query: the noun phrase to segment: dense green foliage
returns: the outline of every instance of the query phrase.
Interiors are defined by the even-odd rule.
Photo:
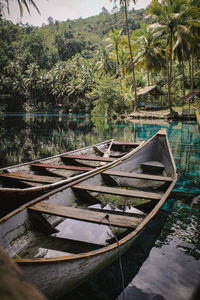
[[[1,66],[0,73],[0,111],[59,111],[77,113],[92,113],[113,114],[133,110],[133,90],[131,74],[131,61],[124,14],[124,5],[119,9],[114,7],[111,14],[104,7],[99,15],[85,19],[71,20],[59,22],[50,17],[48,19],[48,25],[37,27],[19,24],[15,25],[11,22],[4,20],[0,20],[0,62]],[[179,0],[173,1],[167,0],[158,1],[154,0],[148,10],[128,11],[128,24],[131,36],[131,47],[134,60],[137,88],[150,84],[156,84],[170,95],[173,103],[179,104],[179,97],[191,89],[199,88],[200,82],[198,64],[200,60],[199,50],[199,6],[198,1]],[[169,31],[170,27],[173,22],[173,31]],[[170,104],[169,100],[165,99],[166,105]]]

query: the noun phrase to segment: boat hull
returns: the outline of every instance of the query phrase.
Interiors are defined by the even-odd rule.
[[[94,274],[102,270],[107,266],[117,259],[119,259],[119,253],[122,254],[132,245],[136,237],[134,237],[118,249],[118,247],[114,247],[113,249],[105,250],[105,252],[94,255],[91,255],[88,253],[72,260],[65,260],[57,262],[45,263],[38,264],[37,266],[33,265],[25,264],[21,263],[18,265],[22,268],[25,275],[31,282],[37,286],[37,288],[49,298],[51,299],[55,299],[59,298],[67,292],[73,289],[89,278]]]

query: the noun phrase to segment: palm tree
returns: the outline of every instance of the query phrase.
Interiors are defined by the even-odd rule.
[[[168,93],[168,102],[171,115],[174,113],[172,106],[171,92],[172,74],[172,60],[173,48],[175,40],[175,34],[180,26],[188,26],[191,22],[193,25],[194,10],[190,8],[190,1],[186,0],[154,0],[151,5],[148,12],[149,13],[148,17],[151,17],[155,23],[151,26],[157,31],[158,36],[164,36],[166,40],[166,51],[167,71]]]
[[[37,6],[33,0],[16,0],[18,4],[20,11],[20,16],[23,16],[23,6],[25,6],[29,14],[30,14],[30,13],[29,4],[30,4],[31,5],[36,9],[39,14],[40,14],[40,12]],[[11,2],[10,0],[2,0],[0,6],[0,13],[2,13],[2,11],[6,8],[9,14],[10,1]],[[28,5],[28,1],[29,3]]]
[[[122,78],[124,78],[126,73],[127,68],[126,64],[127,66],[127,61],[129,60],[129,56],[130,56],[128,51],[126,50],[128,50],[126,46],[122,45],[121,45],[119,49],[119,59],[121,67],[121,70]]]
[[[27,75],[25,79],[24,78],[25,85],[27,89],[28,93],[30,97],[31,102],[35,102],[36,99],[37,83],[39,79],[39,65],[36,63],[31,63],[27,68],[26,73]]]
[[[167,72],[168,94],[168,102],[169,106],[170,114],[174,113],[172,106],[171,92],[172,74],[172,55],[173,41],[175,30],[177,26],[182,20],[182,16],[181,11],[182,7],[185,3],[185,0],[164,0],[158,1],[160,0],[154,0],[151,5],[149,9],[149,17],[151,17],[155,23],[153,25],[154,29],[161,35],[159,36],[165,36],[166,40],[166,52]]]
[[[154,36],[151,26],[143,25],[142,28],[134,31],[131,37],[135,42],[136,46],[136,52],[135,63],[136,65],[140,70],[143,66],[145,70],[146,68],[147,75],[147,79],[148,85],[153,84],[153,80],[152,73],[154,71],[158,71],[164,67],[165,60],[163,56],[163,52],[162,41]],[[151,76],[151,81],[150,79]]]
[[[137,0],[120,0],[120,5],[124,7],[125,14],[126,32],[128,40],[128,45],[130,54],[131,64],[132,71],[133,77],[134,96],[134,110],[136,111],[138,110],[137,99],[136,83],[135,74],[135,67],[133,59],[132,49],[131,46],[130,35],[128,23],[128,10],[127,8],[129,4],[132,1],[135,5],[136,1]],[[114,1],[116,3],[117,0],[111,0],[109,1],[112,2]]]
[[[191,90],[195,89],[194,88],[194,58],[196,53],[199,53],[200,31],[200,5],[199,1],[191,1],[190,6],[189,4],[185,15],[187,18],[187,20],[189,31],[190,32],[188,42],[190,50],[191,60]]]
[[[189,30],[187,27],[183,26],[180,25],[177,29],[174,36],[175,40],[175,43],[173,47],[173,51],[177,59],[181,66],[182,74],[182,83],[183,97],[185,94],[185,74],[184,61],[189,60],[190,52],[189,45],[190,35]]]
[[[121,39],[121,37],[122,29],[118,30],[115,28],[114,27],[112,32],[111,30],[109,33],[109,39],[108,37],[107,42],[111,43],[106,47],[108,48],[113,47],[115,50],[117,62],[117,71],[120,76],[121,74],[120,70],[119,57],[119,46]]]
[[[97,59],[96,65],[97,69],[101,72],[101,76],[104,73],[110,73],[112,76],[115,71],[116,73],[116,68],[112,60],[110,59],[109,54],[106,50],[107,49],[102,48],[102,50],[97,52],[96,55],[96,61]]]

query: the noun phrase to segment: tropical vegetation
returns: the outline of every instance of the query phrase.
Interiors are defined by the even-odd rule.
[[[104,7],[99,15],[85,19],[68,20],[61,22],[49,17],[48,24],[43,24],[40,28],[21,23],[16,25],[4,19],[2,14],[4,9],[9,9],[9,1],[5,0],[0,7],[0,65],[0,111],[4,112],[17,111],[59,111],[69,113],[118,114],[140,109],[141,98],[136,94],[140,88],[149,85],[158,85],[166,94],[163,104],[173,114],[173,105],[182,105],[181,97],[190,91],[200,88],[200,72],[199,68],[200,58],[200,4],[198,0],[153,0],[150,6],[145,10],[129,10],[128,6],[131,1],[126,0],[112,1],[114,6],[110,14]],[[38,10],[33,1],[18,1],[21,13],[24,5],[29,10],[28,2]],[[119,9],[115,4],[120,3]]]

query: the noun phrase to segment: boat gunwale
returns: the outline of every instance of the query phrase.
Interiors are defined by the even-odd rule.
[[[170,146],[166,131],[166,129],[161,129],[154,135],[148,140],[141,144],[136,148],[117,160],[108,164],[97,169],[92,170],[90,174],[87,173],[84,177],[74,181],[68,184],[39,197],[23,205],[19,208],[0,219],[0,223],[4,222],[14,215],[23,210],[29,206],[43,200],[48,197],[54,194],[72,186],[82,181],[100,173],[104,169],[108,169],[117,165],[131,156],[143,148],[155,138],[159,135],[164,135],[167,143],[167,148],[169,152],[170,158],[172,165],[174,174],[172,175],[173,180],[159,201],[152,210],[147,215],[139,225],[132,231],[123,238],[116,242],[110,245],[102,246],[102,248],[88,252],[83,253],[51,258],[25,259],[14,259],[19,264],[28,264],[55,263],[91,257],[92,256],[96,256],[106,252],[110,252],[116,248],[124,245],[132,240],[138,236],[149,222],[156,214],[165,201],[168,197],[171,191],[175,185],[177,180],[177,172],[176,167]]]

